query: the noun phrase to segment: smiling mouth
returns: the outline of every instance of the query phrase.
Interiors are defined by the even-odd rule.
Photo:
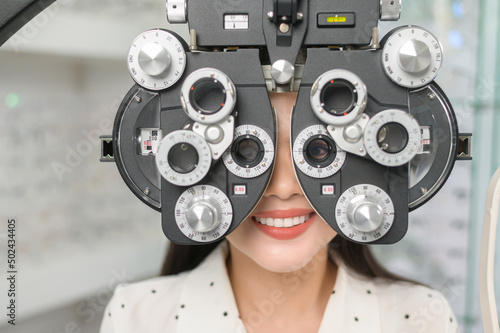
[[[265,225],[278,228],[287,228],[294,227],[298,225],[302,224],[309,220],[311,214],[305,214],[307,215],[298,216],[287,218],[281,218],[259,217],[253,217],[256,221],[263,225]]]

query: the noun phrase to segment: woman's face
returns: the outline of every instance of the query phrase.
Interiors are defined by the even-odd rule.
[[[263,197],[250,216],[227,237],[231,246],[249,257],[259,265],[267,270],[275,272],[289,272],[302,268],[308,263],[321,251],[326,251],[328,242],[336,235],[335,231],[315,213],[301,189],[295,176],[291,157],[290,144],[290,115],[296,100],[296,93],[272,93],[270,96],[272,105],[277,110],[278,134],[277,152],[274,171],[269,185]]]

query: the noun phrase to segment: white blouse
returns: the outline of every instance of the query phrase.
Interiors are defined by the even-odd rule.
[[[222,243],[194,270],[171,276],[159,277],[136,283],[118,286],[106,309],[100,333],[148,333],[167,332],[196,333],[247,332],[240,318],[225,265],[228,250],[227,243]],[[319,332],[386,333],[458,333],[457,322],[445,298],[438,292],[423,286],[402,282],[387,281],[380,279],[369,279],[358,276],[336,260],[339,267],[336,282],[325,311]],[[258,325],[264,318],[271,305],[270,301],[279,303],[279,295],[270,295],[270,299],[266,304],[262,304],[261,312],[251,314],[254,326],[249,332],[258,332]]]

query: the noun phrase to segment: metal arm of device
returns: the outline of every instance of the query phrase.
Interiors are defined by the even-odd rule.
[[[480,271],[480,277],[479,285],[481,309],[484,329],[485,333],[496,333],[500,332],[498,317],[495,299],[494,282],[494,264],[497,221],[500,202],[500,168],[498,168],[490,181],[487,193],[483,226],[483,230],[481,246]]]

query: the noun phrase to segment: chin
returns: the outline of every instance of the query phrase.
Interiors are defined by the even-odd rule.
[[[287,273],[299,270],[311,264],[311,266],[327,259],[328,255],[328,243],[336,235],[335,231],[318,216],[314,214],[307,229],[299,235],[291,239],[276,239],[272,233],[267,233],[262,231],[262,227],[256,221],[254,217],[249,218],[245,221],[231,234],[227,238],[233,247],[250,259],[256,264],[267,271],[278,273]]]

